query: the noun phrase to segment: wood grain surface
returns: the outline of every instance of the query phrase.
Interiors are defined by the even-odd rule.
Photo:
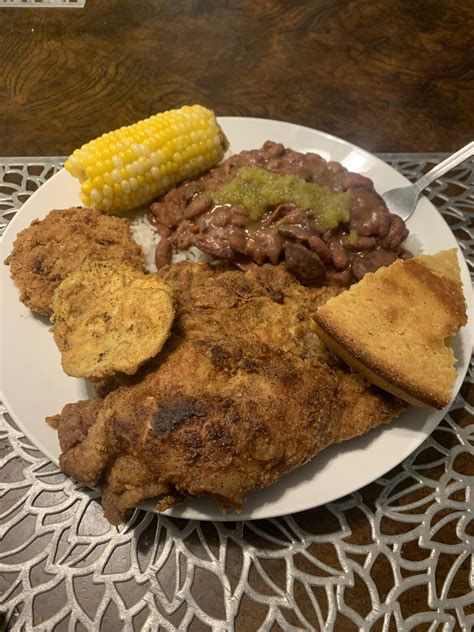
[[[338,135],[373,151],[452,151],[471,139],[473,130],[473,97],[474,3],[463,0],[311,0],[88,0],[84,9],[0,9],[0,155],[63,155],[100,133],[183,103],[200,102],[214,108],[217,114],[268,117],[303,124]]]

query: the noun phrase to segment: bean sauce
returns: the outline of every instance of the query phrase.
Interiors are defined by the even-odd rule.
[[[340,163],[325,160],[315,153],[303,154],[268,140],[261,149],[248,151],[233,156],[195,181],[185,183],[169,192],[163,199],[152,204],[150,211],[150,221],[161,237],[155,256],[157,268],[170,263],[173,251],[186,249],[194,246],[218,259],[230,260],[243,267],[252,262],[259,265],[269,262],[275,264],[282,263],[304,283],[346,286],[383,266],[387,266],[399,258],[407,259],[413,256],[401,245],[409,233],[401,217],[389,212],[382,198],[375,192],[373,182],[367,177],[347,171]],[[240,168],[249,166],[263,168],[282,175],[296,175],[311,183],[325,186],[337,193],[349,191],[351,198],[349,220],[330,230],[324,230],[319,226],[311,209],[300,208],[294,203],[286,202],[269,209],[257,220],[252,220],[246,209],[228,204],[215,204],[210,193],[232,180]]]

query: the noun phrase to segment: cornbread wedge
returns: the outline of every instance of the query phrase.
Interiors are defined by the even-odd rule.
[[[467,321],[466,311],[456,250],[452,249],[432,255],[423,255],[410,260],[401,260],[367,275],[349,290],[331,299],[317,310],[315,317],[318,334],[331,349],[352,367],[363,374],[375,384],[416,406],[442,408],[449,403],[456,372],[454,366],[456,359],[449,345],[449,341]]]

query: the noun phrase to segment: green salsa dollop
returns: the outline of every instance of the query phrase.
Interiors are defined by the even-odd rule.
[[[210,194],[215,204],[222,205],[228,204],[241,206],[245,209],[252,220],[259,221],[268,209],[285,202],[290,202],[295,204],[299,207],[311,210],[318,225],[325,230],[337,228],[338,224],[349,220],[349,212],[351,201],[350,192],[337,193],[332,191],[327,187],[307,182],[302,178],[294,175],[283,175],[258,167],[241,167],[233,179],[218,188]]]

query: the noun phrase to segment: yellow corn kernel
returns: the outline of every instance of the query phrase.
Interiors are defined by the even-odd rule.
[[[148,203],[163,195],[171,188],[184,180],[198,176],[221,160],[227,147],[227,141],[212,111],[200,105],[193,105],[157,114],[134,124],[105,134],[75,150],[66,162],[65,167],[81,183],[81,197],[84,204],[110,213],[126,211]]]

